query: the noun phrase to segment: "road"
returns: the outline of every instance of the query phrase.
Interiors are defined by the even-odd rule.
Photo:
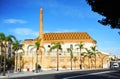
[[[93,70],[79,71],[64,72],[59,72],[58,70],[58,73],[53,73],[45,74],[41,74],[29,75],[28,77],[28,75],[16,77],[2,78],[5,79],[120,79],[120,73],[119,75],[120,72],[115,70],[105,69],[103,70]]]

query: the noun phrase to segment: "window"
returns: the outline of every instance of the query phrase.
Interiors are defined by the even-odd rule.
[[[70,43],[70,48],[73,49],[73,45],[71,44]]]
[[[50,45],[47,46],[50,48]]]

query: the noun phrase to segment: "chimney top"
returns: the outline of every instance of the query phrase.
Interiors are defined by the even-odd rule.
[[[42,8],[39,9],[42,10]]]

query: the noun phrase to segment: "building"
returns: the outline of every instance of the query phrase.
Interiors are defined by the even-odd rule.
[[[59,68],[62,69],[69,69],[71,67],[70,62],[71,56],[70,58],[70,53],[67,52],[67,48],[72,48],[73,54],[73,61],[72,59],[73,64],[72,67],[75,68],[79,68],[80,63],[79,58],[80,60],[80,52],[77,48],[79,47],[75,46],[75,45],[81,42],[84,43],[84,48],[86,48],[90,49],[90,47],[95,45],[98,43],[86,32],[70,32],[54,33],[44,33],[43,26],[43,15],[42,17],[43,11],[41,7],[40,12],[40,21],[39,36],[37,38],[33,39],[27,39],[23,41],[25,53],[24,54],[22,57],[22,66],[21,66],[23,70],[27,70],[28,67],[31,70],[35,70],[35,65],[37,61],[36,59],[37,57],[36,53],[36,49],[30,50],[34,47],[30,47],[28,48],[29,45],[35,45],[35,43],[38,39],[42,39],[41,41],[41,45],[45,47],[45,50],[41,49],[39,50],[38,59],[38,64],[40,64],[43,70],[44,69],[56,69],[57,58],[56,51],[57,50],[53,50],[53,51],[49,53],[49,49],[50,49],[52,41],[53,42],[62,42],[65,44],[61,44],[62,50],[63,51],[59,51]],[[91,68],[95,68],[95,59],[93,56],[92,58],[84,57],[81,53],[82,68],[82,69]],[[101,64],[102,58],[97,57],[97,68],[102,68],[102,62]],[[106,57],[104,61],[105,64],[108,64],[109,58],[110,57]],[[18,69],[20,66],[20,60],[18,60]],[[82,49],[82,53],[85,52],[85,49]],[[104,55],[106,54],[102,54],[100,55]],[[87,60],[89,59],[89,61]]]

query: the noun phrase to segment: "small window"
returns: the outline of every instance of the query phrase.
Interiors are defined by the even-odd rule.
[[[50,48],[50,45],[47,46]]]
[[[73,49],[73,45],[71,44],[70,43],[70,48]]]

